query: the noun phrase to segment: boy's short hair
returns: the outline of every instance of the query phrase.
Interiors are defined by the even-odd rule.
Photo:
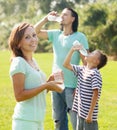
[[[100,59],[100,61],[97,67],[99,69],[103,67],[107,64],[107,56],[101,52],[102,51],[97,50],[100,54],[99,61]]]

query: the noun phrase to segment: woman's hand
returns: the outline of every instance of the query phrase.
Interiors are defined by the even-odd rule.
[[[60,93],[65,89],[63,88],[62,88],[61,84],[63,83],[55,81],[51,81],[47,83],[47,87],[46,87],[48,91],[55,91]]]
[[[54,81],[54,75],[52,73],[48,78],[47,82],[52,81]]]

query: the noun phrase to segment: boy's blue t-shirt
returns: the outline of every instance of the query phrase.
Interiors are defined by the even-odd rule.
[[[77,82],[77,80],[72,71],[69,70],[64,67],[63,68],[63,63],[66,57],[72,46],[74,41],[77,40],[83,45],[85,49],[89,49],[87,39],[85,35],[84,34],[80,32],[76,32],[70,35],[66,36],[64,36],[63,31],[59,30],[48,30],[48,37],[50,42],[52,42],[53,46],[54,59],[53,64],[53,69],[56,65],[63,70],[64,77],[64,81],[65,87],[74,88],[76,88]],[[80,60],[80,56],[78,51],[75,51],[73,55],[71,61],[72,64],[77,64],[75,65],[79,64]]]

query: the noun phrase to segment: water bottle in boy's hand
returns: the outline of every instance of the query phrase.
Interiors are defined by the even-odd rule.
[[[78,40],[76,40],[73,42],[73,46],[80,45],[82,45],[82,47],[79,51],[82,55],[87,56],[88,55],[87,51],[83,46]]]

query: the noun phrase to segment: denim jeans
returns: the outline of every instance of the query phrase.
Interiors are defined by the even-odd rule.
[[[77,118],[77,123],[76,130],[98,130],[98,125],[97,121],[93,121],[92,123],[88,123],[85,121],[86,120],[82,118],[77,116],[78,120]]]
[[[52,96],[53,112],[53,116],[55,124],[55,130],[69,130],[68,125],[68,119],[67,112],[69,113],[71,122],[72,124],[73,130],[76,130],[76,123],[77,121],[76,116],[76,112],[73,112],[72,110],[73,98],[73,94],[75,89],[71,88],[65,88],[65,89],[62,93],[52,92]]]

